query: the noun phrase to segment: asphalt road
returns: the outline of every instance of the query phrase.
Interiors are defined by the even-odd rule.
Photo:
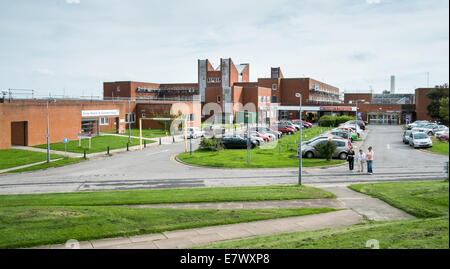
[[[172,158],[177,154],[184,151],[184,143],[178,143],[151,147],[144,150],[116,154],[111,157],[98,157],[86,162],[58,168],[20,174],[0,175],[0,194],[65,192],[84,191],[158,188],[206,187],[287,184],[298,184],[298,169],[294,168],[266,169],[228,169],[188,166],[177,162]],[[448,156],[433,154],[419,150],[415,150],[402,143],[401,137],[402,131],[399,126],[370,126],[365,140],[362,146],[366,151],[369,145],[375,149],[374,175],[361,174],[354,172],[349,172],[346,165],[337,166],[328,168],[304,168],[302,183],[308,184],[323,183],[380,181],[395,180],[416,180],[444,178],[443,168],[444,162],[448,161]]]

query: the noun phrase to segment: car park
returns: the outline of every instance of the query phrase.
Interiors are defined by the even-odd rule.
[[[325,135],[329,134],[341,137],[345,139],[349,139],[350,141],[351,142],[355,141],[353,140],[358,138],[356,136],[355,134],[353,137],[351,133],[350,138],[349,137],[349,136],[348,132],[342,131],[332,130],[330,131],[325,133]]]
[[[277,138],[281,138],[282,134],[283,133],[266,127],[253,127],[249,129],[251,130],[249,131],[257,131],[263,134],[267,134],[268,133],[272,134]]]
[[[203,137],[204,136],[204,132],[198,127],[189,127],[187,128],[188,138],[192,138],[195,139],[199,137]]]
[[[241,136],[226,136],[221,139],[224,148],[227,149],[246,149],[247,147],[247,139]],[[255,141],[255,140],[250,139],[250,147],[253,148],[257,146],[257,144]]]
[[[255,131],[250,133],[252,134],[250,135],[253,135],[262,139],[266,142],[269,142],[270,140],[271,139],[267,136],[261,134],[261,133]]]
[[[429,123],[428,121],[416,121],[407,125],[407,129],[410,130],[418,126],[419,125],[423,125]]]
[[[292,128],[296,130],[296,131],[300,130],[300,125],[295,124],[289,121],[284,121],[280,123],[278,123],[284,126]],[[303,127],[302,129],[304,129]]]
[[[309,122],[305,121],[304,121],[303,120],[301,121],[303,125],[307,128],[310,128],[314,126]],[[295,124],[299,124],[300,120],[298,119],[294,119],[296,120],[291,120],[291,122],[293,122]]]
[[[302,152],[302,156],[306,158],[319,158],[324,156],[320,156],[320,153],[316,150],[316,146],[327,143],[330,138],[325,137],[321,139],[318,139],[310,143],[304,144],[303,143],[301,148]],[[333,158],[338,158],[344,161],[347,157],[349,146],[348,140],[344,139],[339,139],[331,138],[331,141],[335,142],[336,148],[333,154]]]
[[[437,127],[433,129],[433,135],[437,138],[447,130],[448,130],[448,127],[444,125],[438,125]]]
[[[273,128],[278,131],[282,132],[284,134],[292,134],[296,132],[295,128],[288,127],[288,126],[279,125],[275,125],[275,126],[270,127]]]
[[[357,124],[361,130],[365,130],[365,128],[366,128],[364,123],[362,121],[356,120],[351,120],[353,121],[349,121],[345,122],[345,125],[352,125]]]
[[[449,131],[448,129],[444,131],[438,138],[440,141],[449,141]]]
[[[412,147],[416,148],[423,147],[432,147],[432,141],[430,137],[425,133],[421,132],[415,132],[417,133],[412,132],[410,135],[409,141],[409,145]]]

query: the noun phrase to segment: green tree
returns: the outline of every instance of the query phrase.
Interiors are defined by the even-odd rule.
[[[429,99],[430,103],[427,107],[428,115],[433,119],[442,121],[441,114],[440,116],[441,100],[444,98],[449,97],[449,88],[437,87],[436,88],[432,90],[426,95]]]
[[[328,140],[327,143],[321,144],[321,143],[315,146],[316,151],[321,155],[319,156],[325,157],[327,161],[330,161],[332,158],[333,154],[336,149],[336,145],[332,140]]]
[[[443,124],[448,125],[449,123],[449,97],[445,97],[447,98],[442,98],[440,104],[440,116]]]

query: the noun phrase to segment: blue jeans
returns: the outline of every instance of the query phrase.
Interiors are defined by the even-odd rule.
[[[373,160],[368,160],[367,165],[368,174],[369,173],[373,173],[372,168]]]

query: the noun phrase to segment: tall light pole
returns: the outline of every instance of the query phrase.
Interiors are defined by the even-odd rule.
[[[302,112],[302,107],[301,109],[302,103],[302,97],[300,93],[296,93],[295,97],[299,98],[299,118],[300,122],[299,139],[299,148],[298,152],[299,158],[299,167],[298,184],[301,185],[302,185],[302,126],[303,128],[302,120],[302,116],[301,118]]]
[[[131,111],[130,107],[131,97],[129,100],[129,104],[128,108],[129,112],[128,125],[129,132],[128,143],[131,143],[131,117],[132,119],[131,115]]]
[[[50,163],[50,151],[49,134],[49,113],[48,109],[49,105],[49,102],[56,102],[56,100],[52,98],[48,98],[46,102],[46,110],[47,130],[46,134],[47,144],[47,163]]]

